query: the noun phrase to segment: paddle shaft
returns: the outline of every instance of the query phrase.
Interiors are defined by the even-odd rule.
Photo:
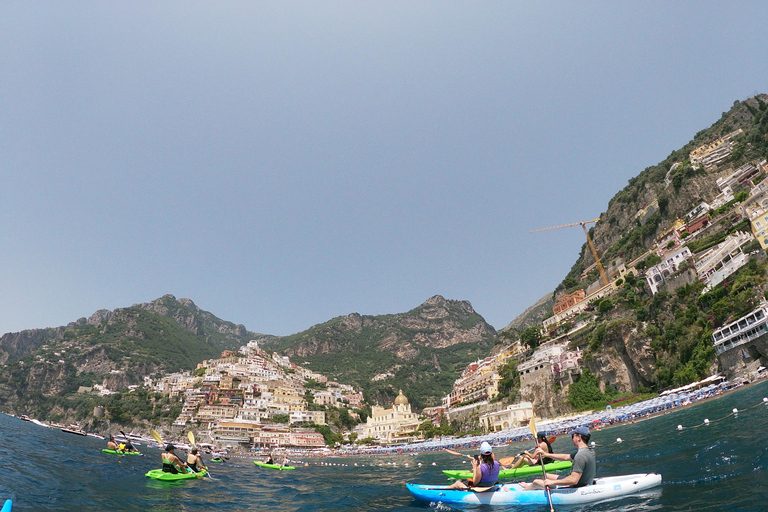
[[[552,502],[551,493],[549,486],[545,485],[545,488],[549,503],[550,507],[550,512],[555,512]],[[539,459],[542,469],[543,476],[545,483],[547,478],[546,471],[544,465],[542,453],[540,451],[539,455]]]
[[[458,452],[445,448],[443,450],[451,454],[469,458],[470,459],[474,458],[473,457],[469,455]]]

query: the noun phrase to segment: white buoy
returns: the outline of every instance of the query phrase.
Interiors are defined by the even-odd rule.
[[[678,425],[677,428],[678,431],[683,430],[683,429],[682,425]]]
[[[421,461],[420,463],[419,461],[418,466],[421,467],[422,465]]]
[[[436,462],[434,462],[433,461],[432,466],[436,466]]]
[[[764,403],[768,404],[768,397],[764,397],[763,399],[763,403]]]
[[[732,410],[733,414],[738,414],[738,412],[739,412],[737,408],[735,408]]]
[[[592,447],[596,446],[596,445],[595,441],[592,441],[591,444]]]
[[[621,438],[617,438],[616,442],[619,443],[623,442],[622,441],[622,440]]]
[[[704,424],[707,425],[709,424],[709,420],[708,419],[704,419]]]

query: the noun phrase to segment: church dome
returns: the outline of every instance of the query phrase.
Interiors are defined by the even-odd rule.
[[[399,394],[396,398],[394,402],[395,405],[404,405],[409,403],[407,398],[403,395],[402,389],[399,389]]]

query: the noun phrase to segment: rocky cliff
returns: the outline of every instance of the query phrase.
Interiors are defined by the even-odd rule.
[[[391,402],[400,386],[416,408],[438,404],[441,396],[448,393],[454,380],[469,362],[487,356],[496,339],[496,332],[472,307],[468,301],[448,300],[439,295],[432,297],[416,308],[406,313],[375,316],[353,313],[313,327],[301,333],[273,340],[263,346],[280,351],[312,369],[342,382],[356,384],[366,391],[374,400],[383,403]]]

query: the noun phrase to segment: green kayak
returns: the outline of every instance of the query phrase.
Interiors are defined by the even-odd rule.
[[[153,479],[167,481],[172,481],[192,479],[205,477],[207,474],[206,470],[202,470],[197,473],[192,472],[188,473],[179,473],[175,474],[173,473],[163,472],[161,468],[148,471],[145,476]]]
[[[128,452],[116,450],[106,449],[102,449],[102,452],[107,454],[122,455],[141,455],[141,453],[137,451],[132,451]]]
[[[542,474],[541,466],[538,465],[534,466],[524,466],[514,469],[501,470],[499,474],[499,479],[507,479],[537,474]],[[572,461],[556,461],[545,465],[544,468],[547,472],[551,472],[559,470],[568,469],[572,467]],[[443,473],[451,479],[472,478],[472,472],[465,470],[443,470]]]
[[[210,462],[218,463],[223,462],[225,462],[221,459],[210,459]]]
[[[263,463],[258,461],[254,461],[254,464],[257,466],[270,469],[281,470],[295,470],[295,467],[291,466],[282,466],[280,465]]]

